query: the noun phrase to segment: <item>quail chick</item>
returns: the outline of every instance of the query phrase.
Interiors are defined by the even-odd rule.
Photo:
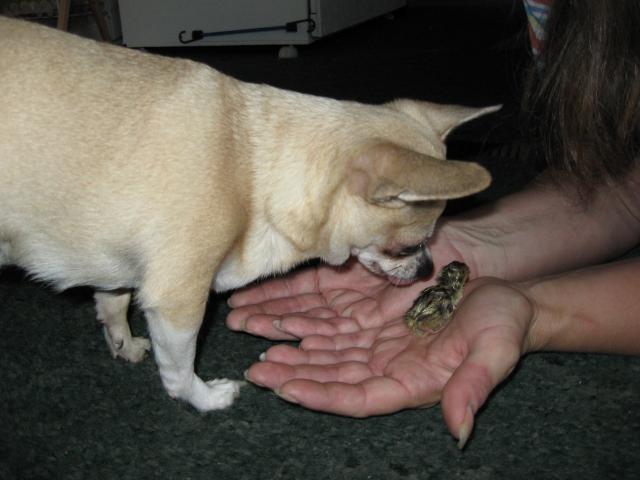
[[[404,317],[405,322],[414,335],[422,336],[440,331],[448,322],[463,294],[464,288],[469,276],[469,268],[465,263],[454,261],[444,267],[441,271],[436,284],[423,290]]]

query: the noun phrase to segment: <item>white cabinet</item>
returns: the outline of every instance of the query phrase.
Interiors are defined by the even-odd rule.
[[[131,47],[221,45],[291,45],[308,44],[322,37],[370,19],[393,11],[406,5],[406,0],[119,0],[124,45]]]

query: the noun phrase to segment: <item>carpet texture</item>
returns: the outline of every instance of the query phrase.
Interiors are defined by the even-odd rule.
[[[248,385],[232,408],[204,415],[168,398],[162,389],[154,362],[149,358],[137,366],[112,359],[102,337],[88,289],[74,289],[57,295],[47,286],[27,280],[21,271],[5,268],[0,279],[0,479],[517,479],[635,479],[640,472],[640,359],[618,356],[549,353],[528,355],[478,415],[473,436],[463,452],[458,451],[444,424],[439,407],[367,419],[351,419],[313,412],[285,403],[267,391]],[[189,56],[239,78],[336,98],[375,102],[405,97],[479,105],[504,103],[504,111],[456,131],[450,143],[450,156],[480,159],[494,173],[495,183],[489,191],[473,199],[452,204],[449,211],[458,211],[504,194],[527,183],[536,169],[516,161],[521,139],[515,116],[522,68],[527,59],[521,9],[517,1],[451,2],[446,7],[430,1],[414,1],[392,19],[379,19],[301,49],[299,59],[280,61],[273,47],[164,49],[156,53]],[[211,295],[196,368],[203,378],[238,377],[272,342],[227,330],[223,323],[227,310],[224,297]],[[132,309],[133,333],[145,334],[147,328],[139,311]]]

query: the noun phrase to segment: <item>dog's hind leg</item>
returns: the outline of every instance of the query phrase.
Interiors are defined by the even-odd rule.
[[[103,323],[104,329],[104,337],[113,357],[120,357],[131,362],[139,362],[150,348],[150,343],[148,339],[140,337],[132,337],[127,318],[127,312],[131,296],[131,292],[96,292],[94,296],[96,304],[97,318]]]

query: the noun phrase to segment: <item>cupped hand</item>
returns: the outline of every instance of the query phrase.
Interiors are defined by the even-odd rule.
[[[299,348],[287,345],[277,345],[268,350],[246,373],[248,380],[273,390],[284,399],[311,409],[356,417],[362,417],[391,413],[404,409],[429,406],[441,402],[445,420],[452,435],[459,439],[459,447],[464,446],[473,427],[474,416],[494,388],[509,375],[523,353],[530,349],[530,334],[534,319],[534,306],[520,286],[491,278],[482,278],[468,284],[464,298],[448,326],[438,334],[421,337],[413,336],[403,323],[402,314],[408,303],[403,299],[386,304],[364,296],[360,300],[372,313],[372,320],[367,324],[352,319],[344,309],[341,318],[335,318],[326,332],[316,332],[319,328],[293,317],[290,333],[286,314],[274,334],[302,338]],[[266,309],[259,315],[278,315]],[[417,292],[406,291],[407,297],[414,298]],[[300,334],[305,328],[310,330],[308,335]],[[382,294],[398,294],[397,289]],[[280,305],[284,311],[290,311],[289,306]],[[387,307],[384,311],[375,313],[379,307]],[[319,305],[315,308],[328,309],[326,305]],[[370,285],[373,290],[385,287]],[[351,304],[350,309],[358,309],[358,305]],[[336,305],[342,302],[337,294]],[[285,296],[285,302],[293,297]]]
[[[226,323],[229,328],[276,340],[298,340],[315,334],[329,336],[353,333],[385,325],[390,318],[397,318],[403,314],[420,292],[431,280],[407,286],[397,286],[390,283],[386,278],[370,272],[353,258],[344,265],[337,267],[322,264],[279,278],[266,281],[232,294],[228,303],[233,309],[228,316]]]
[[[344,265],[338,267],[322,264],[304,269],[283,277],[264,281],[236,292],[230,298],[228,303],[233,309],[227,318],[227,325],[230,329],[245,332],[275,340],[296,340],[315,334],[327,336],[354,333],[367,329],[384,326],[391,320],[401,317],[411,305],[421,290],[435,281],[432,277],[408,286],[394,285],[385,277],[372,273],[352,258]],[[455,247],[453,238],[461,236],[455,229],[441,228],[430,244],[435,272],[454,260],[466,262],[471,268],[472,274],[476,273],[475,263],[470,255],[465,256]],[[471,248],[463,248],[467,253]]]

